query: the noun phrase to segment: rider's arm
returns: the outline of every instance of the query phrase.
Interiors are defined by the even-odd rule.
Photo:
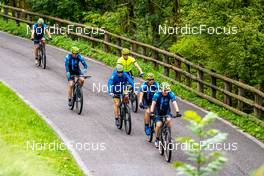
[[[85,70],[86,68],[87,70],[88,66],[84,58],[82,57],[84,56],[79,55],[80,57],[80,61],[82,64]]]
[[[139,101],[140,102],[142,102],[143,98],[144,91],[144,87],[145,87],[143,83],[140,88]]]
[[[154,109],[156,105],[156,101],[152,101],[151,107],[150,108],[150,112],[154,112]]]
[[[108,91],[109,95],[111,93],[113,93],[113,85],[114,75],[113,73],[108,81]]]
[[[69,56],[68,54],[65,58],[65,65],[66,73],[69,72]]]
[[[144,73],[143,72],[141,68],[137,62],[134,62],[135,67],[139,70],[140,74]]]
[[[154,112],[154,109],[156,105],[157,100],[159,96],[159,94],[157,93],[155,93],[152,99],[152,103],[150,108],[150,112]]]
[[[132,86],[133,90],[136,90],[134,89],[135,87],[134,82],[130,76],[126,73],[125,72],[123,73],[127,78],[128,83]]]
[[[31,31],[31,38],[33,39],[34,38],[34,34],[36,29],[35,24],[34,24]]]
[[[179,108],[177,102],[176,101],[176,97],[173,92],[169,92],[169,95],[172,102],[172,106],[173,106],[176,112],[179,112]]]

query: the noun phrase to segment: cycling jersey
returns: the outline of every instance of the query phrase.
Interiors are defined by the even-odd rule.
[[[70,72],[71,75],[80,75],[82,74],[80,68],[79,62],[81,62],[85,70],[86,69],[88,68],[88,66],[86,62],[83,57],[79,54],[78,54],[76,58],[72,57],[72,54],[68,54],[65,58],[65,66],[66,72]]]
[[[143,105],[146,106],[150,106],[152,101],[152,99],[154,95],[159,89],[159,84],[156,82],[153,83],[153,85],[149,85],[147,84],[149,83],[145,82],[141,85],[140,90],[140,92],[143,92]]]
[[[155,113],[157,115],[169,115],[171,114],[170,105],[170,101],[176,101],[176,97],[173,92],[169,91],[167,96],[163,96],[162,93],[163,92],[158,92],[154,94],[152,101],[155,101],[156,102]]]
[[[134,58],[130,56],[128,56],[128,59],[124,59],[124,57],[120,57],[117,62],[117,64],[119,64],[123,65],[125,73],[126,72],[130,72],[132,69],[133,64],[136,62],[135,58]]]
[[[33,26],[34,34],[34,38],[35,40],[39,40],[43,38],[44,36],[45,31],[47,28],[46,24],[42,24],[41,28],[40,26],[39,28],[38,23],[35,23]]]
[[[134,83],[133,81],[127,73],[123,72],[122,76],[120,78],[118,75],[117,71],[115,70],[108,81],[108,91],[109,93],[120,94],[125,90],[125,86],[126,86],[128,82],[132,87],[134,90]]]

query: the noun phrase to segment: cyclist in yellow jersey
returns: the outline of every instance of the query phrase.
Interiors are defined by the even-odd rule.
[[[119,58],[117,62],[117,64],[119,64],[123,65],[124,69],[124,71],[128,73],[131,77],[133,76],[132,71],[132,67],[133,65],[138,69],[140,73],[140,77],[143,77],[144,75],[144,74],[141,68],[136,61],[136,59],[130,56],[129,57],[130,51],[130,50],[126,48],[122,49],[122,57]]]

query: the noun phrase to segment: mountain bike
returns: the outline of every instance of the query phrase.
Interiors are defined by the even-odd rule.
[[[39,41],[38,52],[38,65],[36,65],[40,67],[40,66],[44,69],[46,69],[47,61],[46,57],[46,53],[45,42],[42,40],[36,40],[33,39],[31,40],[35,42]]]
[[[74,83],[73,90],[73,96],[71,106],[69,107],[71,111],[72,110],[73,110],[75,105],[76,109],[76,110],[79,115],[82,113],[83,107],[83,92],[81,84],[80,86],[79,78],[82,77],[85,79],[90,78],[92,77],[90,76],[86,76],[72,75]]]
[[[126,134],[130,135],[129,134],[131,133],[132,123],[131,118],[131,114],[129,104],[129,95],[128,91],[123,91],[123,92],[119,97],[120,101],[119,102],[119,107],[120,115],[119,122],[117,127],[118,129],[122,129],[122,127],[123,123],[124,123]]]
[[[176,116],[164,115],[166,116],[159,116],[161,120],[162,124],[161,128],[160,129],[159,140],[160,138],[159,145],[159,151],[160,155],[164,155],[165,160],[168,162],[172,161],[171,160],[172,150],[170,147],[171,143],[172,145],[171,132],[171,128],[167,125],[166,120],[167,122],[167,118],[174,118],[181,117],[181,114],[177,114]],[[152,123],[152,129],[156,128],[155,127],[154,123]],[[153,132],[154,132],[153,130],[152,134],[153,136]]]

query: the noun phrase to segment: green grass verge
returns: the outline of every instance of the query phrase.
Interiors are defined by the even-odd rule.
[[[264,128],[258,124],[256,124],[253,120],[249,118],[244,116],[240,116],[224,108],[214,104],[206,100],[199,97],[193,92],[188,91],[179,85],[172,85],[172,89],[176,94],[176,95],[205,109],[216,113],[223,118],[227,120],[244,131],[264,142]],[[53,40],[50,44],[69,50],[71,46],[75,45],[82,49],[82,55],[88,56],[105,63],[111,66],[115,66],[118,58],[116,55],[111,54],[103,52],[102,49],[101,44],[97,45],[94,49],[89,42],[81,40],[73,40],[64,36],[53,36]],[[17,27],[15,23],[11,21],[8,23],[4,22],[1,18],[0,23],[0,30],[1,30],[17,35],[24,37],[30,37],[26,35],[26,26],[22,24],[20,27]],[[141,66],[145,72],[152,72],[156,75],[156,79],[160,82],[165,80],[157,74],[161,72],[162,68],[158,69],[159,70],[153,68],[152,64],[146,63],[139,59],[138,61]],[[134,69],[134,73],[138,72]]]
[[[50,148],[45,144],[57,143],[55,144],[62,145],[61,141],[54,132],[37,113],[26,104],[11,90],[2,83],[0,81],[0,155],[0,175],[9,176],[27,176],[31,175],[48,176],[80,176],[84,175],[70,153],[64,148]],[[34,143],[36,147],[32,147]],[[42,144],[42,150],[40,147]]]

